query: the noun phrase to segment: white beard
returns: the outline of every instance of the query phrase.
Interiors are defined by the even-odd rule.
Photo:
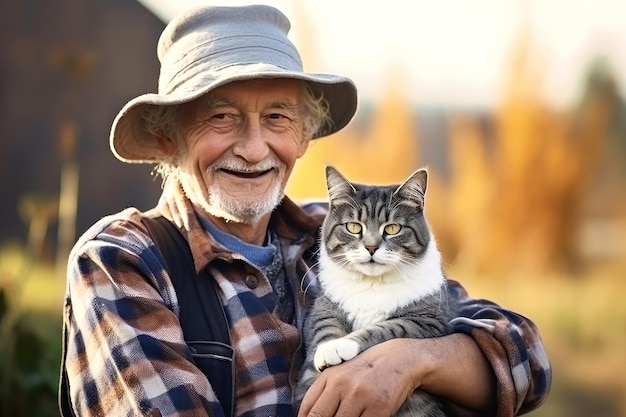
[[[272,212],[277,205],[281,202],[284,196],[282,185],[282,177],[281,181],[277,182],[270,191],[266,198],[262,200],[244,203],[236,199],[231,198],[218,186],[212,186],[208,188],[209,196],[209,201],[205,210],[214,216],[223,218],[229,221],[234,221],[240,223],[252,224],[257,222],[260,218],[267,214]]]
[[[278,169],[278,175],[277,179],[263,200],[251,201],[244,201],[231,197],[219,185],[213,184],[207,188],[208,199],[204,199],[204,193],[198,189],[200,185],[194,177],[184,172],[179,171],[179,179],[184,192],[194,204],[198,204],[205,211],[214,216],[238,223],[253,224],[257,222],[264,216],[272,212],[282,200],[284,196],[285,165],[276,159],[269,159],[255,165],[251,165],[235,160],[219,160],[207,168],[207,172],[214,172],[224,168],[235,171],[263,171],[274,168]]]

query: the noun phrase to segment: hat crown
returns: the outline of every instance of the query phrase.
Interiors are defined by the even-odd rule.
[[[357,108],[357,93],[355,85],[349,78],[337,75],[304,72],[300,55],[287,36],[290,28],[289,20],[279,10],[267,5],[229,7],[202,6],[189,9],[167,25],[158,41],[157,54],[161,65],[158,93],[146,93],[131,100],[118,112],[111,129],[110,144],[113,154],[122,161],[136,163],[152,163],[160,161],[165,157],[153,133],[146,130],[143,112],[150,108],[182,105],[197,99],[220,86],[237,81],[260,78],[295,79],[307,83],[316,97],[323,97],[328,104],[330,121],[313,134],[313,139],[329,135],[343,128],[352,118]]]
[[[290,28],[290,21],[278,10],[265,4],[240,7],[204,7],[192,8],[168,24],[159,40],[157,52],[161,67],[159,82],[159,94],[170,94],[178,90],[187,91],[186,82],[200,74],[209,82],[219,76],[215,73],[230,66],[257,65],[292,71],[303,71],[302,63],[299,53],[287,36]],[[192,85],[197,88],[197,79]]]

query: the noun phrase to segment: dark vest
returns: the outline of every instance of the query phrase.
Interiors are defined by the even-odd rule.
[[[147,226],[154,241],[163,256],[178,299],[180,314],[179,318],[185,341],[189,347],[194,363],[207,377],[222,406],[225,416],[230,417],[234,412],[234,352],[231,346],[227,319],[216,289],[216,282],[205,269],[196,275],[192,255],[188,243],[176,226],[163,216],[153,218],[143,218],[143,223]]]
[[[155,218],[144,217],[143,221],[165,261],[167,270],[178,298],[180,311],[179,319],[185,341],[191,352],[192,361],[206,376],[220,403],[226,417],[232,417],[234,412],[234,352],[231,346],[228,324],[222,304],[216,289],[216,283],[206,270],[196,274],[192,255],[188,243],[177,227],[164,217],[160,216]],[[62,417],[74,417],[69,396],[69,387],[65,367],[62,365],[59,393],[59,406]]]

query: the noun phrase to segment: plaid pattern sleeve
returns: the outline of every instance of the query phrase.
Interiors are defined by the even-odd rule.
[[[497,417],[521,415],[538,407],[546,398],[549,392],[551,383],[551,367],[537,328],[532,321],[520,315],[504,309],[489,301],[470,298],[465,290],[457,281],[449,280],[449,291],[452,298],[458,302],[460,310],[457,316],[451,322],[455,331],[470,335],[476,342],[491,365],[497,380],[498,400]]]
[[[164,269],[163,260],[138,219],[138,212],[130,209],[113,218],[104,218],[80,238],[69,257],[64,314],[64,345],[63,365],[67,375],[71,408],[76,416],[223,416],[223,412],[206,378],[192,362],[190,353],[184,341],[177,316],[178,307],[174,289]]]

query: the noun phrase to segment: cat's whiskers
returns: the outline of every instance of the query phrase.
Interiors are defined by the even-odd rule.
[[[387,206],[388,213],[389,212],[393,212],[401,203],[401,201],[399,201],[393,198],[392,198],[388,201]]]
[[[320,262],[318,261],[310,266],[302,278],[300,282],[300,289],[303,294],[306,294],[311,286],[315,281],[319,279],[320,275],[319,266]],[[307,281],[307,277],[312,277]]]
[[[339,269],[349,271],[351,272],[353,278],[357,281],[371,281],[372,277],[373,276],[362,273],[356,266],[360,263],[355,261],[354,256],[350,256],[349,257],[350,253],[345,253],[335,254],[331,255],[327,253],[324,257],[328,260],[331,260]],[[332,279],[339,279],[343,276],[335,276],[333,275]],[[322,267],[320,267],[320,276],[323,272]]]
[[[312,259],[318,259],[315,263],[311,264],[305,273],[300,281],[300,289],[303,294],[306,294],[308,290],[315,281],[319,279],[319,264],[320,266],[319,257],[320,250],[319,246],[313,254]],[[312,275],[309,274],[315,274],[307,283],[307,278]]]
[[[338,254],[336,255],[328,256],[332,261],[342,268],[351,269],[352,269],[352,265],[353,263],[350,259],[346,254]]]

